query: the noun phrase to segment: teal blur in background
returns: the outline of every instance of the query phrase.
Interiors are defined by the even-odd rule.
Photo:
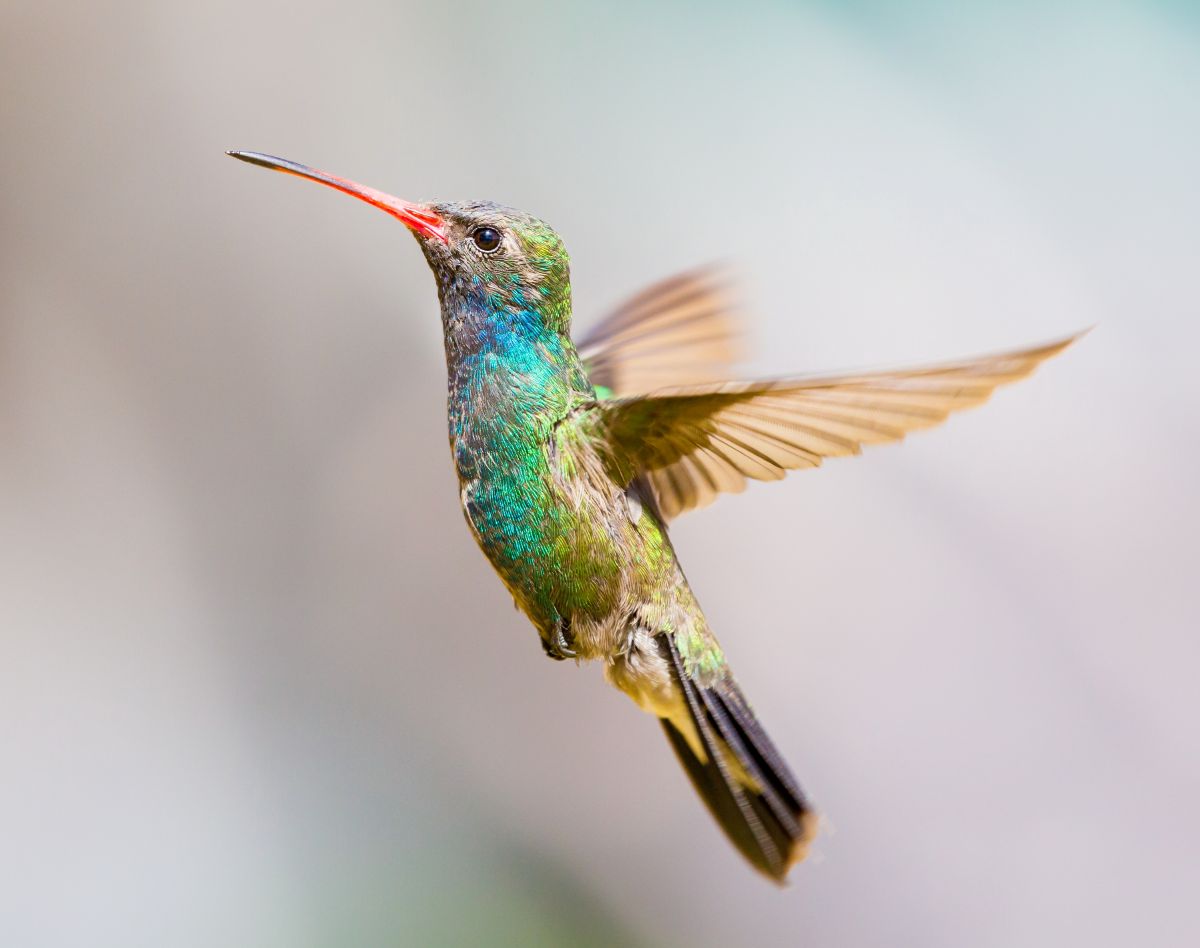
[[[1196,378],[1200,188],[1200,14],[1195,4],[589,4],[205,3],[46,4],[7,0],[0,18],[0,805],[0,942],[7,945],[1192,945],[1198,937],[1197,565],[1200,384]],[[461,523],[445,436],[443,359],[433,279],[403,226],[342,196],[231,163],[225,148],[256,148],[317,165],[411,199],[490,198],[534,211],[559,229],[573,255],[578,326],[644,283],[708,260],[730,260],[744,276],[756,375],[940,359],[1035,342],[1096,324],[1096,332],[1033,377],[938,430],[720,501],[674,526],[680,558],[749,695],[828,821],[813,855],[781,893],[747,869],[711,824],[652,726],[590,668],[548,662]]]

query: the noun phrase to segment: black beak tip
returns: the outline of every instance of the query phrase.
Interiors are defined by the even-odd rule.
[[[272,161],[271,156],[264,155],[259,153],[233,150],[230,150],[225,153],[231,157],[250,163],[266,167],[272,167]],[[273,160],[278,162],[278,159]]]

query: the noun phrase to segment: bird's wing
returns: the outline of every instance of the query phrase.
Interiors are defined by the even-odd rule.
[[[675,276],[658,283],[624,302],[578,341],[577,348],[589,376],[602,397],[624,397],[670,386],[701,384],[729,377],[729,366],[740,357],[740,328],[726,272],[709,266]]]
[[[1028,376],[1039,363],[1065,349],[1078,335],[1036,347],[919,368],[827,376],[695,386],[659,391],[652,395],[599,402],[589,410],[588,423],[606,446],[612,475],[624,485],[643,473],[652,485],[662,514],[668,519],[711,502],[720,492],[741,492],[748,478],[777,481],[789,470],[817,467],[825,457],[858,454],[862,445],[898,440],[913,430],[937,425],[952,412],[982,404],[996,387]]]

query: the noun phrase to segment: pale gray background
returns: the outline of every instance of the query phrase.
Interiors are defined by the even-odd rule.
[[[25,946],[726,945],[1193,945],[1198,939],[1197,545],[1200,24],[1195,4],[564,4],[343,2],[57,3],[3,0],[0,28],[0,944]],[[1033,378],[940,430],[731,498],[677,523],[676,545],[748,693],[830,822],[790,889],[779,892],[746,869],[709,822],[652,723],[589,669],[549,662],[463,528],[445,442],[443,365],[433,281],[399,224],[344,197],[225,159],[224,148],[260,149],[315,164],[410,198],[493,198],[538,212],[559,227],[573,253],[580,324],[642,283],[709,259],[730,259],[744,274],[760,374],[937,359],[1034,342],[1095,324],[1095,333]]]

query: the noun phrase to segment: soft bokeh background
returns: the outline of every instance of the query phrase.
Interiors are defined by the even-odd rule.
[[[1200,16],[1194,3],[397,3],[384,0],[93,4],[3,0],[0,52],[0,943],[13,946],[744,945],[1196,945],[1200,771],[1196,584],[1200,391],[1196,373],[1200,230]],[[546,216],[573,249],[580,324],[643,283],[706,260],[731,259],[744,273],[760,374],[936,359],[1038,341],[1096,323],[1093,335],[1028,381],[937,431],[734,497],[677,523],[676,544],[747,691],[829,820],[814,857],[781,892],[748,871],[709,822],[653,724],[589,668],[549,663],[463,528],[445,442],[443,361],[433,282],[401,226],[354,201],[225,159],[224,148],[260,149],[319,165],[410,198],[494,198]]]

